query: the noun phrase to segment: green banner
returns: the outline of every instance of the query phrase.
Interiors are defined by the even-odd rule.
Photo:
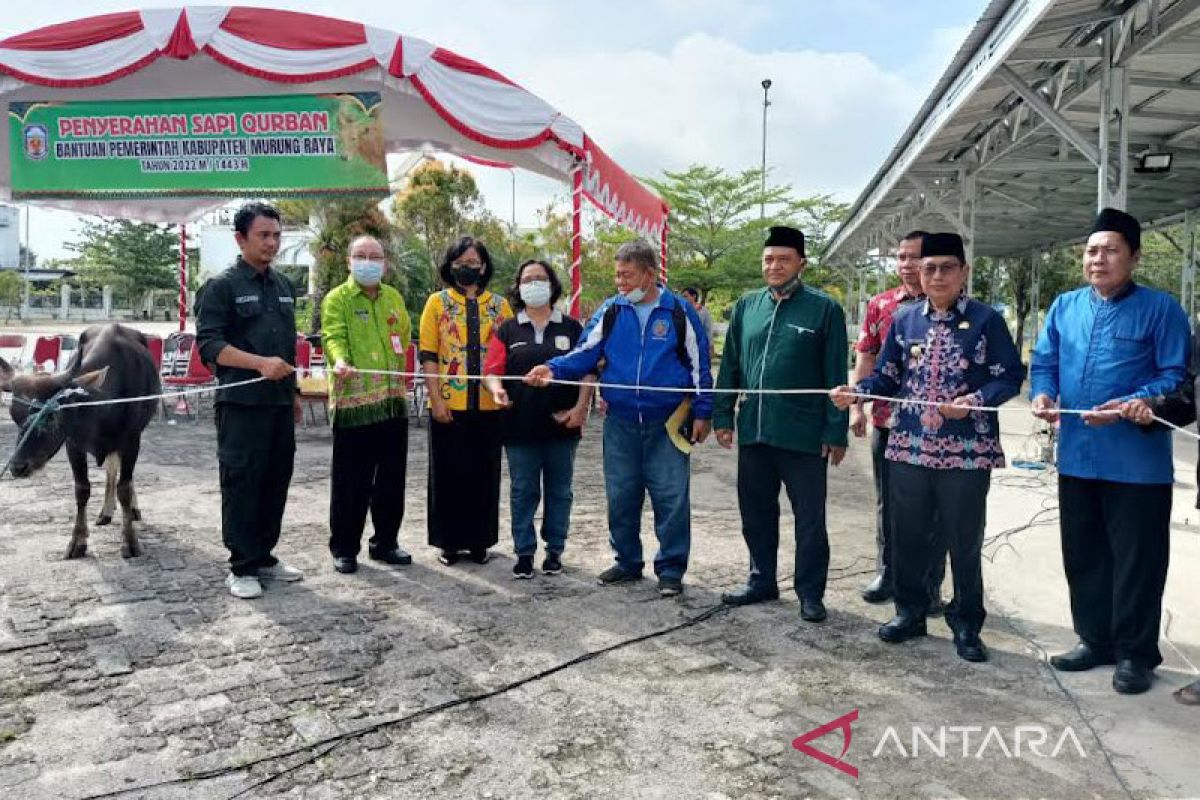
[[[14,199],[63,198],[110,199],[201,196],[231,197],[330,194],[384,194],[388,192],[379,93],[161,100],[9,103],[11,184]]]

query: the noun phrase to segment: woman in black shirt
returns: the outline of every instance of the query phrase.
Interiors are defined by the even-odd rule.
[[[495,376],[523,377],[531,368],[574,349],[583,331],[579,322],[554,308],[563,288],[553,269],[543,261],[531,260],[519,266],[509,298],[518,315],[500,325],[491,338],[484,367],[486,386],[496,403],[505,408],[503,430],[511,483],[510,511],[517,564],[513,568],[515,579],[532,578],[537,539],[533,521],[544,492],[542,532],[546,555],[541,568],[546,575],[559,573],[570,521],[574,456],[587,417],[593,388],[555,385],[548,390],[536,389],[517,380],[502,381]]]

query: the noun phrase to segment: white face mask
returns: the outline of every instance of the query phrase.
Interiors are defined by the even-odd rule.
[[[624,292],[623,296],[630,302],[636,304],[641,303],[644,299],[646,295],[646,289],[640,287]]]
[[[527,283],[522,283],[519,287],[519,295],[523,303],[529,307],[542,307],[549,304],[552,294],[551,284],[547,281],[532,281]]]
[[[384,270],[384,261],[353,258],[350,261],[350,271],[356,282],[365,287],[373,287],[378,285],[381,281]]]

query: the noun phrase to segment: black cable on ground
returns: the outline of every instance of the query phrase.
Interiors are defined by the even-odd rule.
[[[362,727],[304,745],[251,760],[240,764],[194,773],[188,776],[129,787],[83,797],[78,800],[103,800],[175,785],[192,784],[198,781],[209,780],[241,772],[260,764],[274,762],[304,753],[308,755],[291,765],[241,789],[228,799],[233,800],[319,759],[346,742],[383,729],[401,725],[444,711],[493,698],[599,657],[636,644],[664,636],[699,624],[728,609],[727,605],[721,604],[709,608],[697,615],[671,626],[617,642],[606,647],[589,652],[490,691],[444,702],[406,714],[388,717]]]
[[[1061,692],[1068,700],[1093,737],[1110,770],[1129,800],[1136,800],[1136,796],[1117,768],[1099,733],[1085,713],[1078,699],[1061,680],[1056,669],[1049,663],[1049,657],[1045,649],[1021,628],[1019,624],[1008,615],[1004,615],[1003,618],[1016,635],[1025,641],[1037,652],[1039,663],[1044,666]]]
[[[1130,800],[1135,800],[1135,795],[1116,767],[1098,732],[1086,715],[1078,699],[1062,681],[1054,668],[1050,665],[1048,653],[1031,635],[1025,631],[1011,615],[1004,614],[1000,616],[1012,631],[1038,653],[1039,662],[1048,672],[1060,691],[1069,701],[1097,744],[1111,772]],[[999,541],[1002,546],[1012,546],[1008,540],[1013,535],[1040,525],[1050,524],[1058,519],[1039,519],[1045,514],[1058,511],[1057,498],[1046,497],[1043,501],[1042,508],[1033,515],[1025,524],[1008,529],[988,538],[984,546]]]

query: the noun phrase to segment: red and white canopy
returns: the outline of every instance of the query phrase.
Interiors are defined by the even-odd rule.
[[[258,8],[205,6],[120,12],[50,26],[0,40],[0,101],[248,96],[265,94],[381,91],[385,139],[390,152],[431,148],[487,161],[507,163],[568,182],[581,167],[583,192],[606,213],[652,240],[661,240],[668,210],[664,202],[618,166],[590,138],[577,123],[504,76],[475,61],[421,40],[353,22],[295,12]],[[214,204],[194,199],[55,203],[75,210],[159,221],[187,221]],[[9,164],[8,126],[0,124],[0,196],[8,193]]]

